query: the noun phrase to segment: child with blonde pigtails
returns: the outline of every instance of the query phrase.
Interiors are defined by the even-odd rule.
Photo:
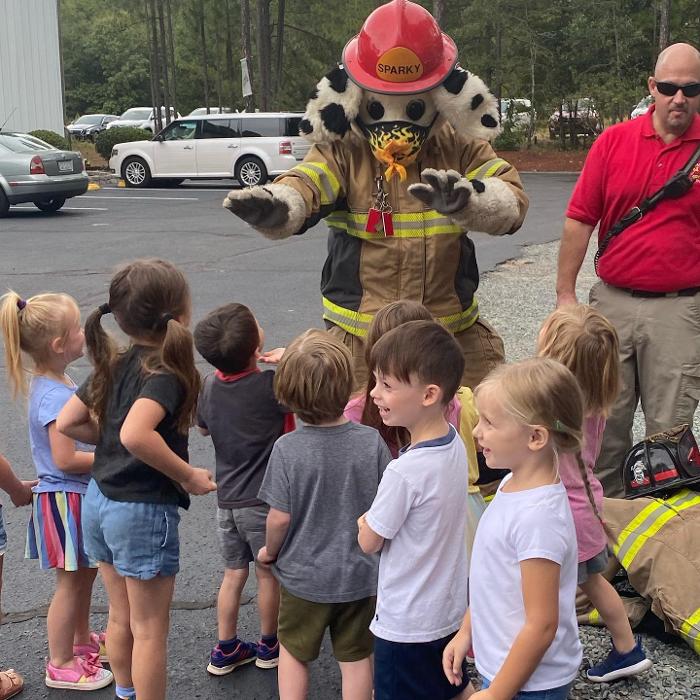
[[[538,355],[559,361],[572,371],[583,392],[585,407],[583,430],[583,447],[580,455],[562,454],[559,460],[559,475],[566,489],[575,523],[578,547],[578,583],[600,614],[611,634],[613,647],[607,658],[587,671],[587,678],[594,682],[607,682],[640,673],[653,665],[642,650],[640,638],[634,636],[622,602],[616,591],[602,573],[606,569],[608,558],[607,536],[609,532],[603,521],[603,487],[592,471],[601,447],[607,414],[619,391],[619,346],[616,331],[609,321],[590,305],[578,304],[557,308],[545,321],[538,337]]]
[[[11,290],[0,299],[0,324],[5,344],[6,368],[14,396],[28,393],[29,440],[39,483],[33,487],[32,515],[28,526],[26,557],[39,560],[41,569],[56,569],[56,587],[47,615],[49,656],[46,666],[45,682],[48,687],[81,690],[97,690],[110,684],[113,679],[112,673],[101,666],[100,657],[103,636],[89,630],[90,604],[96,569],[85,550],[81,526],[86,491],[93,462],[92,448],[63,435],[57,429],[57,415],[78,389],[66,372],[68,365],[83,355],[84,338],[77,302],[66,294],[40,294],[25,300]],[[30,358],[31,364],[25,366],[25,358]]]
[[[189,287],[183,273],[172,264],[161,260],[138,260],[121,268],[110,281],[109,300],[88,317],[85,330],[89,355],[95,371],[68,402],[58,419],[58,428],[68,436],[96,444],[93,476],[86,494],[83,525],[87,551],[98,562],[109,600],[107,641],[110,663],[117,683],[116,694],[119,699],[162,700],[166,697],[166,667],[170,604],[179,563],[179,508],[189,508],[189,494],[202,495],[216,489],[209,471],[188,464],[188,431],[193,422],[200,380],[194,361],[193,339],[188,329],[191,307]],[[130,346],[121,352],[102,326],[102,317],[112,313],[118,326],[130,339]]]

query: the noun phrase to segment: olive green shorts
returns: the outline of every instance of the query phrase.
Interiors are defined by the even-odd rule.
[[[281,587],[278,636],[281,645],[297,660],[307,664],[318,657],[326,628],[329,628],[334,657],[340,662],[355,662],[369,657],[373,651],[373,636],[369,630],[369,626],[375,613],[376,597],[374,596],[355,601],[338,603],[320,603],[304,600],[293,595]]]

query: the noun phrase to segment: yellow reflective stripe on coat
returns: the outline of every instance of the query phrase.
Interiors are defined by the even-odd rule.
[[[663,528],[666,523],[683,511],[689,508],[700,505],[700,496],[697,492],[684,489],[674,496],[666,500],[658,500],[642,510],[624,530],[616,545],[613,549],[616,556],[624,568],[628,568],[638,553],[647,541]]]
[[[680,634],[697,654],[700,654],[700,607],[687,619],[682,622],[680,629]]]
[[[600,614],[598,610],[594,608],[588,615],[588,623],[592,625],[602,625]]]
[[[486,178],[495,176],[510,166],[508,162],[500,158],[496,158],[488,161],[467,173],[466,176],[467,180],[477,179],[481,180]]]
[[[321,205],[326,205],[334,203],[337,199],[340,191],[340,185],[337,178],[326,164],[321,162],[304,162],[291,168],[290,172],[297,172],[302,173],[316,186],[320,193],[320,199]]]
[[[464,230],[453,223],[451,219],[433,210],[421,212],[392,213],[392,218],[394,230],[393,238],[422,238],[435,235],[462,235]],[[368,213],[360,212],[335,211],[325,218],[327,224],[334,228],[342,230],[352,236],[364,239],[375,239],[384,237],[383,231],[373,233],[365,231]]]
[[[372,314],[364,313],[345,308],[334,303],[324,296],[322,302],[324,311],[322,317],[353,335],[364,338],[374,317]],[[435,319],[443,325],[454,334],[467,330],[479,317],[478,301],[474,298],[470,307],[460,312],[447,316],[439,317]]]

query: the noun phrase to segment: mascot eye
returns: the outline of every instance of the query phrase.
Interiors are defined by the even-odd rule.
[[[414,100],[409,102],[406,108],[406,113],[408,117],[411,121],[417,121],[424,115],[425,111],[425,103],[421,100]]]
[[[367,109],[368,114],[372,119],[377,120],[381,119],[384,115],[385,111],[383,106],[379,101],[373,101],[368,104]]]

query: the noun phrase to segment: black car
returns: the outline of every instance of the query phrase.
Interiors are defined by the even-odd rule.
[[[99,133],[105,130],[109,123],[119,118],[118,116],[105,114],[88,114],[80,117],[66,127],[71,135],[79,139],[87,139],[94,140]]]

